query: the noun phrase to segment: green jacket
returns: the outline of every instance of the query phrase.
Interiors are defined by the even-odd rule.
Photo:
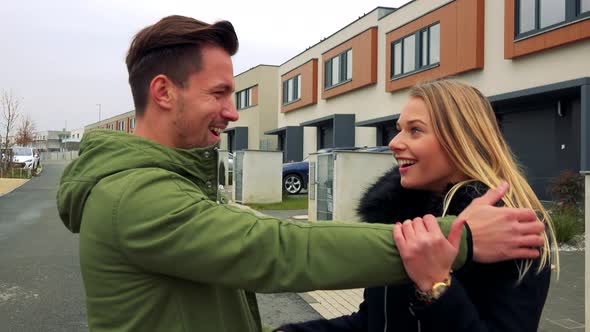
[[[213,332],[262,331],[254,292],[299,292],[317,289],[342,289],[401,283],[408,280],[393,240],[391,225],[330,222],[313,224],[282,221],[234,206],[217,202],[217,149],[213,147],[186,150],[169,148],[139,137],[114,131],[95,130],[85,134],[81,144],[80,157],[67,167],[62,177],[57,197],[60,216],[67,228],[80,235],[80,262],[85,287],[88,321],[91,331],[209,331]],[[463,264],[467,255],[465,234],[456,267]],[[441,221],[447,230],[453,218]]]

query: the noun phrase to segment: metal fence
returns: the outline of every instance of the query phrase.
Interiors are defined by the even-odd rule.
[[[41,161],[52,161],[65,160],[67,161],[76,159],[78,156],[78,151],[71,151],[67,152],[42,152],[40,156]]]

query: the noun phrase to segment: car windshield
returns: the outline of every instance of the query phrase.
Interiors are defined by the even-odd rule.
[[[31,148],[13,148],[13,154],[16,156],[28,156],[33,155],[32,150]]]

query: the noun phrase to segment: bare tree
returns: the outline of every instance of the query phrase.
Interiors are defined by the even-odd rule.
[[[0,105],[1,111],[0,116],[0,120],[2,120],[2,133],[0,133],[4,135],[4,142],[3,151],[7,152],[10,145],[9,136],[13,129],[19,116],[20,99],[14,95],[12,91],[8,92],[8,91],[3,90],[0,96]],[[6,168],[9,158],[5,158],[4,163],[4,168]]]
[[[16,134],[15,141],[17,145],[23,146],[27,146],[33,143],[34,139],[35,131],[35,124],[29,115],[21,116],[21,122]]]

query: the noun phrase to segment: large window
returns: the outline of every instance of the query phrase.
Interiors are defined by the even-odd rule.
[[[118,130],[120,131],[124,131],[125,129],[125,122],[123,121],[119,121],[118,124]]]
[[[248,88],[237,92],[236,95],[236,108],[239,110],[252,106],[252,88]]]
[[[350,49],[332,58],[325,62],[324,70],[325,78],[325,87],[326,89],[343,83],[352,80],[352,49]]]
[[[283,104],[291,103],[300,99],[301,97],[301,75],[298,75],[288,80],[284,81],[283,82],[282,98]]]
[[[130,129],[134,129],[135,127],[135,117],[131,118],[130,119]]]
[[[391,77],[393,78],[411,73],[417,71],[430,68],[440,63],[440,22],[430,26],[395,41],[391,45]]]
[[[525,37],[546,30],[552,29],[590,15],[590,0],[516,0],[516,38]]]

